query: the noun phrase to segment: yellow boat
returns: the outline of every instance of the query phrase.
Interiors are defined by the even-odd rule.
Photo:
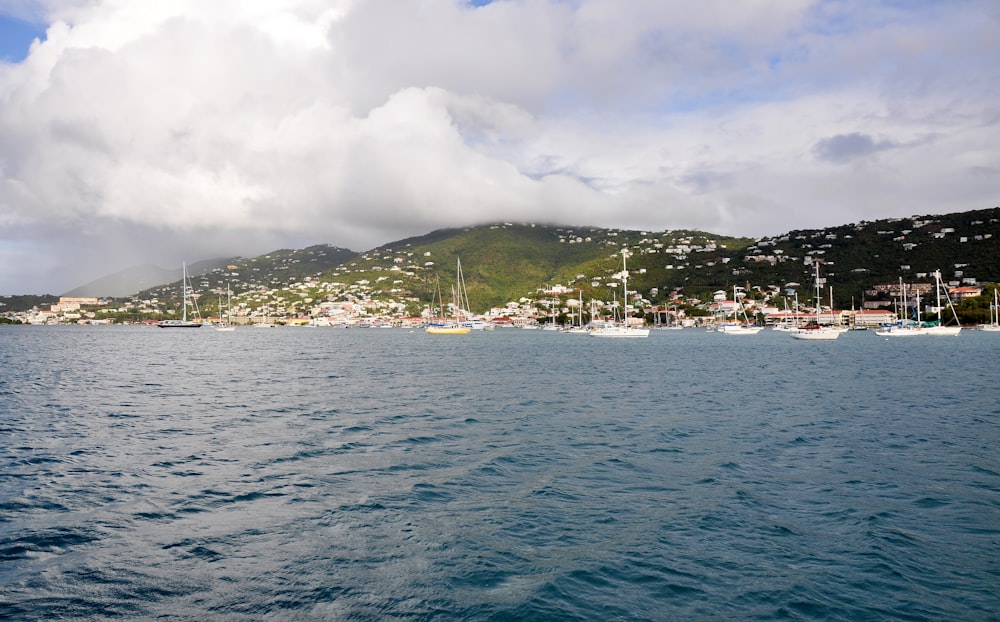
[[[469,334],[473,327],[468,323],[460,323],[455,319],[445,319],[439,317],[426,327],[426,334]],[[464,293],[464,281],[462,276],[460,259],[457,262],[456,289],[452,290],[453,298],[457,298],[453,303],[453,312],[456,316],[463,305],[468,306],[467,297]],[[440,281],[434,286],[439,309],[443,316],[445,308],[441,295]],[[431,315],[433,315],[434,296],[432,294]]]
[[[456,325],[431,325],[426,328],[426,333],[431,334],[466,334],[471,332],[471,327]]]

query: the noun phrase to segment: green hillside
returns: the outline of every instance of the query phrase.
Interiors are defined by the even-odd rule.
[[[824,229],[791,231],[783,235],[759,239],[726,237],[698,231],[643,232],[549,225],[501,224],[442,230],[379,247],[352,260],[350,267],[324,274],[323,278],[343,282],[374,281],[396,266],[392,281],[397,294],[411,295],[423,301],[429,299],[435,277],[447,286],[454,281],[456,258],[460,258],[474,310],[481,311],[522,297],[539,298],[541,290],[557,284],[582,292],[583,298],[611,299],[612,289],[606,285],[621,268],[620,249],[629,248],[630,287],[654,303],[663,301],[679,290],[685,298],[711,299],[712,292],[734,286],[783,289],[789,285],[811,297],[812,261],[820,262],[838,307],[861,302],[875,285],[898,282],[933,282],[933,271],[940,269],[946,282],[1000,282],[1000,208],[960,213],[865,222]]]
[[[1000,282],[1000,207],[968,212],[856,223],[823,229],[791,231],[779,236],[758,239],[727,237],[699,231],[675,230],[656,232],[534,224],[499,223],[456,229],[444,229],[391,243],[362,253],[327,245],[279,250],[253,258],[209,262],[201,273],[192,270],[192,282],[202,310],[214,310],[228,285],[245,312],[270,304],[278,313],[308,314],[308,305],[322,301],[351,302],[376,311],[389,305],[415,315],[428,303],[438,280],[447,298],[460,260],[473,312],[480,312],[514,301],[547,299],[546,291],[561,285],[564,298],[580,296],[606,301],[621,293],[616,275],[621,269],[621,249],[629,249],[629,287],[649,302],[710,300],[715,290],[730,291],[734,284],[756,291],[795,289],[801,297],[810,298],[814,262],[819,262],[833,292],[835,306],[844,307],[882,296],[874,286],[879,284],[933,282],[933,272],[939,269],[950,284]],[[178,281],[142,291],[132,298],[133,317],[178,309],[181,289]],[[4,300],[6,312],[38,300],[17,297]]]
[[[644,270],[657,269],[653,256],[659,250],[682,242],[697,246],[714,245],[723,250],[741,249],[753,243],[752,239],[727,237],[692,231],[671,231],[658,233],[602,229],[593,227],[565,227],[550,225],[502,223],[461,229],[440,230],[377,248],[354,259],[347,265],[323,275],[323,280],[338,282],[376,281],[388,271],[396,273],[392,280],[396,295],[415,297],[423,302],[429,300],[438,278],[446,290],[455,281],[457,262],[460,258],[468,294],[474,311],[482,311],[524,297],[535,300],[541,296],[540,290],[559,285],[581,291],[584,298],[612,299],[612,290],[603,284],[621,268],[620,248],[627,247],[634,253],[630,271],[638,275]],[[648,275],[642,275],[638,282],[654,283]],[[387,293],[384,287],[375,291],[375,295]]]

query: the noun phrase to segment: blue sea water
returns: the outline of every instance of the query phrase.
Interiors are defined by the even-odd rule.
[[[1000,334],[965,332],[960,336],[885,340],[870,333],[850,332],[835,342],[799,342],[777,332],[732,336],[693,330],[655,332],[646,340],[608,340],[539,331],[500,330],[461,336],[434,336],[398,329],[239,329],[234,333],[130,327],[3,327],[0,332],[0,619],[641,620],[1000,620]]]

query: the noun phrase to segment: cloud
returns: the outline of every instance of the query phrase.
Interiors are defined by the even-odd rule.
[[[626,5],[600,0],[500,0],[482,5],[456,0],[226,0],[136,4],[122,0],[20,1],[16,13],[48,22],[47,36],[20,63],[0,63],[0,293],[65,290],[128,264],[152,262],[168,266],[212,256],[265,252],[277,247],[327,242],[360,250],[436,228],[508,219],[649,229],[698,228],[729,234],[760,235],[875,217],[972,209],[995,204],[995,178],[1000,122],[992,106],[998,95],[998,12],[987,3],[814,2],[807,0],[707,1],[637,0]]]
[[[814,147],[814,151],[820,159],[839,164],[863,158],[893,147],[892,143],[887,141],[877,142],[870,136],[855,132],[848,134],[841,134],[820,140]]]

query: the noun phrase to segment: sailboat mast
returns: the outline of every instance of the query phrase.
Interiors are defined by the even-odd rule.
[[[819,324],[819,287],[820,289],[819,280],[819,263],[813,263],[813,272],[817,273],[812,278],[816,281],[813,288],[813,302],[816,306],[816,323]]]
[[[623,266],[623,311],[624,325],[627,329],[629,324],[628,320],[629,318],[628,311],[628,296],[627,283],[628,275],[626,262],[627,248],[622,248]]]
[[[829,298],[831,310],[831,322],[832,324],[834,319],[833,308],[833,304],[832,285],[830,285],[829,288]]]
[[[937,311],[938,315],[938,319],[939,325],[943,325],[943,314],[941,304],[941,284],[940,271],[938,268],[935,272],[935,280],[936,302]]]
[[[186,262],[182,262],[182,321],[187,322],[187,299],[188,295],[187,290]]]

